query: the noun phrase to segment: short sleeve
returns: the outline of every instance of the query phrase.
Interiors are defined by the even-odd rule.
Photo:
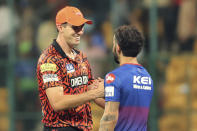
[[[39,87],[42,87],[40,88],[45,89],[53,87],[61,86],[63,85],[62,82],[61,73],[62,75],[61,67],[56,63],[51,60],[48,60],[48,61],[40,63],[37,68],[38,75]]]
[[[118,77],[116,75],[112,73],[108,73],[105,77],[104,83],[105,91],[105,101],[114,101],[119,102],[120,100],[120,89]]]

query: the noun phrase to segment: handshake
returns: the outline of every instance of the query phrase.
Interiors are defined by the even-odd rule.
[[[100,78],[95,79],[91,85],[88,85],[88,91],[91,91],[89,90],[94,91],[96,99],[97,98],[103,98],[104,96],[104,80],[99,77]]]

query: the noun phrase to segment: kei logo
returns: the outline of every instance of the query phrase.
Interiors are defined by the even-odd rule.
[[[75,71],[75,69],[73,65],[74,64],[66,64],[66,68],[68,73],[71,73]]]
[[[111,73],[107,75],[106,78],[106,82],[107,84],[112,83],[115,79],[115,75]]]

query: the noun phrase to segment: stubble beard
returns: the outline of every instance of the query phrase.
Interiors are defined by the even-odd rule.
[[[117,54],[118,53],[113,52],[114,60],[117,64],[120,64],[119,58]]]

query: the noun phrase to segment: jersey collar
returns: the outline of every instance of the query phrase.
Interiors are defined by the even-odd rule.
[[[63,58],[69,58],[70,59],[64,52],[60,46],[57,42],[56,39],[54,39],[52,44],[54,47],[56,51],[58,51]],[[79,50],[73,49],[77,54],[77,55],[81,52],[77,51]]]
[[[121,66],[128,64],[130,65],[134,65],[143,66],[141,64],[129,63],[125,63],[120,65]]]

